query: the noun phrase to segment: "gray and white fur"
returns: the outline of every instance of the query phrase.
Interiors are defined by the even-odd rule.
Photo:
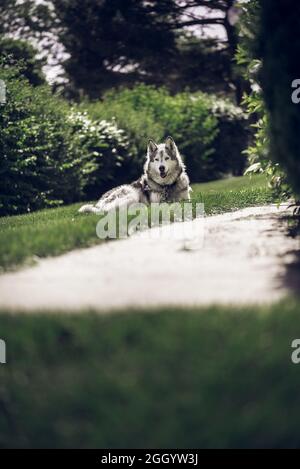
[[[117,187],[103,194],[99,200],[95,205],[89,204],[82,206],[78,212],[88,212],[97,213],[106,212],[116,208],[127,207],[135,203],[142,203],[146,204],[168,202],[177,202],[186,200],[190,200],[190,194],[191,188],[184,164],[177,147],[172,137],[167,137],[165,143],[157,144],[152,140],[148,140],[147,155],[143,175],[137,180],[130,184]]]

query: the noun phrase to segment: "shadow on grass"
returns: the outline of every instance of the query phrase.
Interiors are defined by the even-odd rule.
[[[0,314],[0,337],[7,342],[7,363],[0,366],[0,447],[104,447],[143,448],[260,447],[300,447],[299,425],[300,413],[300,367],[291,362],[291,342],[300,336],[300,302],[291,298],[272,307],[252,308],[214,308],[179,310],[172,309],[124,312],[104,316],[86,312],[75,315],[52,315]]]

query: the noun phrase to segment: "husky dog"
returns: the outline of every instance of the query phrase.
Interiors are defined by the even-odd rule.
[[[168,136],[164,144],[156,144],[153,140],[149,140],[147,151],[147,157],[145,162],[143,175],[136,181],[130,184],[117,187],[103,194],[99,201],[94,205],[89,204],[81,207],[78,212],[86,212],[99,213],[105,211],[130,205],[136,203],[148,203],[177,202],[184,200],[190,200],[190,192],[191,190],[188,177],[182,159],[173,138]]]

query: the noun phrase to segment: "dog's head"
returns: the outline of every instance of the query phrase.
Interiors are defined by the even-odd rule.
[[[160,185],[164,185],[173,184],[184,167],[182,160],[176,145],[172,137],[167,137],[165,143],[160,144],[156,144],[153,140],[149,140],[147,151],[146,171],[151,178]]]

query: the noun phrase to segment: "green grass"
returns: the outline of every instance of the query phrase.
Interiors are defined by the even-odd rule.
[[[78,214],[79,203],[71,206],[46,210],[24,215],[0,218],[0,266],[4,269],[12,268],[26,262],[32,262],[35,256],[40,257],[57,255],[70,250],[95,244],[101,242],[96,235],[96,224],[99,219],[98,215],[86,214]],[[220,213],[252,205],[264,204],[272,201],[272,195],[264,176],[255,176],[251,178],[247,177],[234,178],[203,184],[197,184],[193,186],[193,202],[204,202],[206,214]]]
[[[263,174],[250,177],[242,177],[230,178],[217,181],[193,185],[193,200],[204,203],[205,210],[208,215],[221,213],[236,210],[250,206],[261,205],[274,202],[274,197],[267,183],[266,177]]]
[[[96,215],[90,214],[89,216],[77,214],[81,203],[69,206],[44,210],[24,215],[0,218],[0,265],[4,269],[27,262],[31,262],[34,256],[43,257],[51,255],[56,255],[76,248],[85,247],[96,243],[100,241],[96,234],[96,224],[99,219]]]
[[[0,447],[29,447],[188,448],[299,447],[300,393],[300,366],[291,363],[291,340],[300,337],[300,302],[290,299],[270,307],[253,308],[249,307],[237,308],[213,307],[201,309],[140,311],[100,316],[87,311],[74,315],[50,315],[6,314],[2,312],[0,316],[0,337],[7,342],[7,363],[0,366]]]

